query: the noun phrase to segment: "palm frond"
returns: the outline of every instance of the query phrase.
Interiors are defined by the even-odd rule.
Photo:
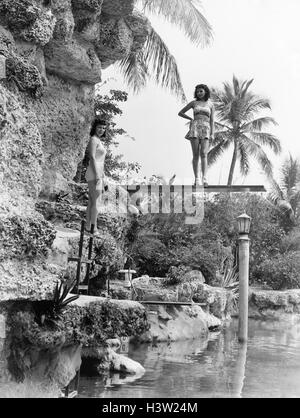
[[[280,142],[278,138],[271,134],[263,132],[255,132],[251,131],[253,132],[248,132],[248,134],[257,144],[267,146],[272,149],[275,154],[279,154],[282,150]]]
[[[291,195],[289,197],[289,201],[294,212],[295,214],[300,208],[300,191],[296,191]]]
[[[260,131],[265,127],[271,124],[276,125],[277,125],[277,123],[274,118],[270,117],[259,117],[247,123],[243,124],[241,128],[245,131],[250,131],[255,130]]]
[[[239,81],[235,75],[233,75],[233,82],[234,94],[237,98],[239,95],[241,90],[240,87]]]
[[[209,44],[213,37],[212,32],[212,28],[207,20],[197,8],[196,5],[201,5],[200,1],[196,0],[139,0],[140,3],[144,12],[161,15],[169,22],[179,27],[192,42],[198,45],[205,46]]]
[[[238,143],[238,147],[240,166],[240,171],[243,176],[247,176],[249,174],[250,170],[249,152],[248,151],[247,143],[239,141]]]
[[[297,158],[295,159],[290,155],[288,159],[285,160],[282,166],[281,171],[282,174],[281,181],[282,186],[286,189],[288,195],[296,191],[298,187],[297,187],[300,180],[300,163],[298,159]]]
[[[207,157],[208,165],[209,167],[216,163],[217,161],[224,152],[224,149],[222,143],[219,143],[211,149],[208,153]]]
[[[258,96],[251,94],[248,93],[245,98],[245,101],[246,105],[244,111],[244,115],[243,117],[245,121],[250,121],[259,111],[269,109],[267,110],[271,110],[271,108],[270,101],[267,99],[258,97]]]
[[[242,83],[241,92],[241,97],[243,100],[248,92],[248,89],[252,83],[253,83],[254,79],[252,79],[248,81],[247,80]]]
[[[184,103],[187,100],[185,95],[178,68],[174,57],[170,53],[168,48],[156,31],[152,28],[143,49],[143,61],[148,69],[152,66],[151,74],[154,74],[155,79],[158,84],[176,94]]]
[[[223,153],[227,150],[231,143],[231,142],[230,138],[228,141],[228,136],[227,132],[220,132],[215,135],[215,138],[212,144],[213,146],[209,152],[207,157],[208,161],[208,165],[211,166],[218,160]]]
[[[227,131],[231,131],[232,129],[232,128],[226,125],[219,122],[215,121],[215,127],[217,130],[221,130],[226,129]]]
[[[274,206],[278,207],[282,214],[288,215],[289,219],[293,220],[295,213],[300,202],[300,193],[296,196],[288,196],[286,192],[275,180],[276,179],[271,179],[271,188],[267,196],[267,198]],[[293,197],[297,198],[294,202]]]
[[[131,53],[126,57],[118,63],[119,68],[122,73],[124,77],[125,81],[135,94],[141,91],[140,90],[146,86],[147,79],[149,75],[148,72],[147,66],[144,59],[143,52],[141,51],[137,54]]]
[[[227,98],[228,102],[229,102],[233,100],[234,98],[234,92],[232,87],[228,82],[224,82],[223,84],[225,95],[225,97],[222,97],[222,101],[226,100]],[[226,101],[225,102],[226,104]]]
[[[239,142],[244,143],[246,143],[247,148],[249,155],[250,155],[254,156],[256,160],[257,160],[263,171],[267,176],[268,178],[272,179],[273,177],[273,166],[267,155],[260,145],[255,142],[248,136],[244,134],[239,137]]]
[[[233,142],[233,134],[232,136],[231,131],[226,130],[223,130],[221,131],[217,131],[213,140],[211,140],[210,145],[213,146],[218,145],[220,142],[225,148],[223,149],[227,149],[229,145]]]
[[[285,199],[284,192],[280,187],[278,183],[277,183],[275,179],[271,178],[270,181],[270,190],[267,197],[269,201],[271,201],[275,206],[277,203],[277,201]]]

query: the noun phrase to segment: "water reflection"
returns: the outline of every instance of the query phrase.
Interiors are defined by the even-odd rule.
[[[220,332],[211,334],[207,340],[199,340],[178,342],[167,344],[160,343],[155,346],[145,345],[136,347],[131,345],[128,352],[129,357],[141,363],[147,371],[142,377],[135,377],[111,376],[104,378],[81,378],[80,396],[111,398],[122,397],[129,398],[138,397],[145,398],[150,397],[157,398],[180,397],[192,398],[211,397],[300,397],[300,358],[299,354],[300,344],[300,324],[285,324],[256,321],[249,321],[249,337],[248,344],[239,344],[237,338],[237,322],[233,323]]]

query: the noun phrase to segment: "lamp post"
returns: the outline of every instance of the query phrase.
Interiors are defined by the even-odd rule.
[[[248,235],[250,230],[251,218],[245,213],[237,218],[238,222],[239,238],[239,319],[238,334],[238,338],[240,342],[246,342],[248,337],[248,298],[249,276],[249,244],[250,240]]]

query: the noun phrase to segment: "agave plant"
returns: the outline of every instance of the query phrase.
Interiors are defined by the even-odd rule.
[[[75,281],[74,281],[70,284],[64,284],[62,281],[59,286],[57,282],[56,288],[54,293],[53,306],[53,313],[57,315],[61,314],[69,303],[79,298],[79,295],[74,295],[67,298],[66,298],[71,289],[74,287]]]
[[[69,296],[71,297],[66,298],[68,294],[75,284],[75,280],[71,283],[65,285],[62,281],[59,286],[57,282],[54,294],[53,299],[49,301],[44,301],[39,307],[36,311],[37,320],[41,325],[45,324],[52,325],[57,325],[57,321],[62,318],[62,314],[67,305],[71,302],[79,298],[79,295]]]
[[[237,309],[237,305],[239,294],[239,277],[238,266],[235,264],[231,266],[227,264],[225,270],[224,274],[221,279],[220,282],[220,287],[221,287],[229,291],[230,291],[232,297],[233,307]]]
[[[186,98],[175,59],[158,33],[151,27],[144,47],[137,53],[131,53],[120,62],[119,66],[127,83],[136,93],[146,86],[147,80],[152,76],[158,85],[169,90],[173,93],[180,97],[182,101],[186,101]],[[200,0],[138,0],[137,5],[143,13],[154,14],[161,16],[167,21],[176,26],[183,31],[190,41],[198,45],[205,46],[209,44],[212,38],[212,28],[206,19],[196,6],[201,6]]]

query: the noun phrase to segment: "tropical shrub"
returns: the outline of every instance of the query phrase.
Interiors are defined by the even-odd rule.
[[[170,267],[168,272],[166,278],[163,279],[163,283],[165,286],[176,285],[180,284],[183,282],[183,278],[186,273],[190,271],[191,271],[191,267],[183,266],[182,265],[177,267],[173,266]]]
[[[115,238],[109,234],[103,234],[103,236],[97,237],[97,240],[95,240],[94,251],[95,256],[94,257],[95,266],[99,272],[100,269],[103,274],[106,273],[114,274],[123,267],[124,255],[123,251],[118,244]]]
[[[280,290],[294,288],[300,288],[300,251],[291,251],[283,254],[279,254],[271,259],[266,260],[258,266],[256,268],[254,272],[255,277],[257,282],[261,284],[265,284],[269,286],[275,290]]]
[[[135,265],[138,270],[139,274],[147,274],[153,277],[164,277],[168,271],[172,264],[172,258],[169,254],[168,249],[160,240],[153,238],[142,237],[138,238],[132,247],[131,252]]]
[[[207,283],[216,286],[220,286],[220,277],[226,276],[226,270],[236,262],[238,239],[237,217],[246,211],[252,219],[250,233],[250,284],[254,285],[266,283],[272,288],[289,287],[297,287],[296,272],[297,258],[295,254],[300,251],[299,229],[295,228],[289,233],[282,227],[282,215],[269,201],[259,194],[217,194],[205,202],[205,216],[203,222],[199,225],[185,225],[183,214],[151,214],[135,219],[134,232],[129,243],[130,253],[134,261],[134,268],[138,270],[138,274],[147,274],[153,277],[165,277],[168,281],[179,280],[180,273],[177,277],[176,273],[182,267],[201,271]],[[282,260],[282,266],[278,270],[278,274],[274,275],[272,264],[279,265]]]
[[[296,228],[293,230],[287,235],[283,238],[280,244],[280,251],[281,253],[285,253],[289,251],[300,251],[300,228]]]
[[[67,298],[67,296],[75,284],[74,280],[69,283],[65,283],[61,282],[60,285],[57,282],[54,294],[53,299],[39,302],[35,305],[36,320],[41,326],[45,323],[51,326],[58,327],[58,320],[61,320],[64,312],[68,304],[73,301],[80,297],[77,295],[73,295]]]
[[[178,268],[180,265],[190,269],[200,270],[205,277],[207,283],[211,282],[215,276],[217,271],[223,269],[223,263],[226,258],[231,257],[231,249],[224,247],[217,231],[208,228],[206,224],[194,226],[185,225],[184,220],[181,215],[176,216],[172,215],[150,216],[148,221],[143,220],[145,235],[139,236],[131,248],[131,255],[138,270],[139,274],[147,274],[153,277],[166,277],[171,267]],[[151,228],[153,232],[146,232]]]
[[[223,245],[231,247],[233,252],[236,251],[238,239],[237,217],[246,211],[251,218],[251,225],[249,237],[250,239],[250,283],[255,280],[254,273],[259,265],[266,260],[271,259],[280,253],[281,244],[286,235],[284,229],[280,226],[281,220],[279,213],[274,206],[264,198],[258,195],[251,195],[247,193],[236,195],[221,194],[216,196],[213,200],[206,203],[205,219],[207,223],[208,227],[219,232]]]

